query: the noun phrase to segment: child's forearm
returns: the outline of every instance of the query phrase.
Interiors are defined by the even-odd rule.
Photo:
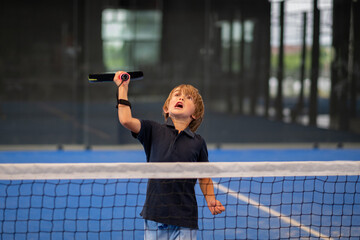
[[[210,210],[213,215],[219,214],[224,211],[225,211],[225,207],[222,205],[220,201],[216,200],[214,192],[214,189],[212,180],[209,178],[202,178],[204,179],[199,179],[200,187],[203,193],[208,205],[209,210]]]
[[[130,107],[126,105],[118,104],[118,117],[121,124],[126,127],[125,125],[132,119],[132,116]],[[120,85],[122,86],[118,87],[118,99],[128,100],[128,85]]]
[[[122,84],[122,85],[118,87],[118,99],[123,99],[128,100],[128,85]]]
[[[125,104],[119,104],[119,102],[117,106],[118,108],[118,118],[121,124],[126,128],[135,133],[139,133],[141,126],[141,122],[137,119],[132,117],[131,111],[131,107]],[[128,90],[129,80],[124,82],[119,80],[119,77],[123,72],[120,71],[115,74],[114,80],[118,88],[117,90],[118,92],[117,96],[119,101],[121,99],[127,101],[128,99]]]
[[[199,179],[200,187],[205,198],[207,202],[209,202],[216,199],[215,198],[213,183],[211,179],[212,178],[201,178],[203,179]]]

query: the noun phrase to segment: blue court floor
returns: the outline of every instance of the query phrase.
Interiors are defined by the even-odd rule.
[[[330,237],[342,239],[360,239],[360,189],[359,176],[341,177],[282,177],[219,179],[212,179],[221,187],[216,187],[217,198],[226,206],[226,213],[214,217],[210,214],[198,185],[196,191],[199,208],[199,226],[198,239],[298,239],[303,237],[309,239],[319,239]],[[143,221],[139,215],[145,198],[147,180],[50,180],[48,181],[0,181],[0,239],[143,239]],[[283,161],[311,161],[360,160],[360,150],[343,149],[331,150],[320,149],[304,150],[209,150],[209,158],[211,162]],[[144,152],[138,150],[106,151],[93,151],[0,151],[0,163],[66,163],[89,162],[146,162]]]

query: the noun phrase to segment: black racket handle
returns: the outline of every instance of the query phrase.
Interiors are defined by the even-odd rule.
[[[93,83],[102,82],[112,82],[115,75],[115,73],[97,73],[93,74],[89,74],[89,79],[88,77],[89,82]],[[129,75],[132,82],[133,81],[144,79],[143,78],[143,72],[141,71],[136,71],[132,72],[127,72],[127,74],[123,74],[122,73],[121,78],[123,81],[127,81],[129,79]]]

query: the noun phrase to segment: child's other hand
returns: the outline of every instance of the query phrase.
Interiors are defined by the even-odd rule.
[[[125,81],[124,82],[121,78],[121,75],[126,74],[127,74],[127,73],[123,71],[120,71],[116,72],[113,80],[117,86],[120,86],[121,84],[125,86],[128,86],[130,81],[130,77],[129,75],[129,79]]]
[[[208,207],[212,214],[215,215],[222,213],[224,210],[225,212],[225,207],[222,205],[220,201],[216,200],[212,200],[208,202]]]

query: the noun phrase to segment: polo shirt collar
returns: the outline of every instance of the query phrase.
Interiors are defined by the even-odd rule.
[[[194,138],[195,134],[190,130],[189,125],[184,131],[187,135],[193,138]],[[175,129],[174,123],[173,122],[171,118],[169,117],[168,116],[166,123],[166,125]]]

